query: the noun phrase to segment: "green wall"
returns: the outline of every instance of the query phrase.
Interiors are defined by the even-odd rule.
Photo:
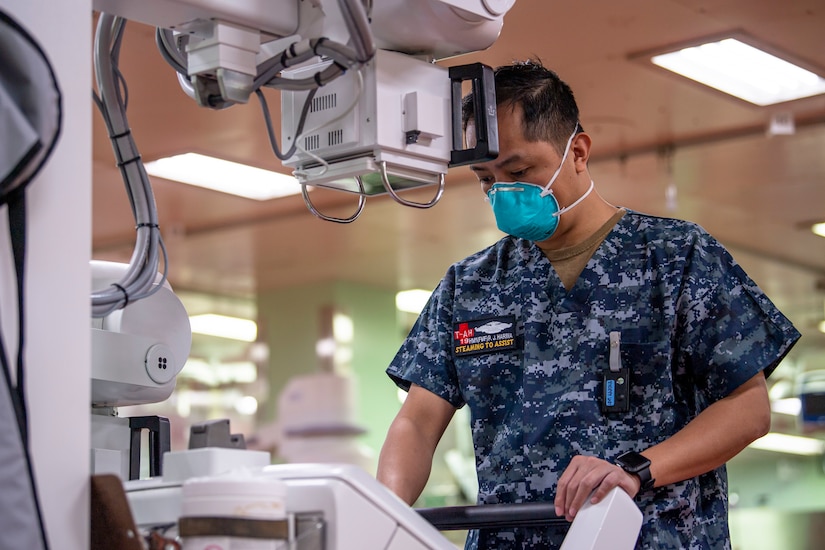
[[[395,386],[386,375],[384,371],[402,343],[405,333],[399,325],[396,313],[394,291],[350,283],[333,283],[300,287],[261,294],[258,299],[259,328],[270,349],[268,376],[271,397],[262,408],[258,421],[269,422],[276,419],[277,397],[290,378],[296,375],[319,372],[325,364],[316,356],[316,344],[323,331],[322,320],[325,310],[331,308],[350,317],[353,325],[352,358],[348,366],[334,370],[340,374],[349,374],[354,378],[357,398],[356,419],[368,431],[360,438],[374,453],[376,460],[390,423],[400,407]]]

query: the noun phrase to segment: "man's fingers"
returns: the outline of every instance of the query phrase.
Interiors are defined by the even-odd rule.
[[[605,487],[609,487],[607,491],[616,485],[611,484],[609,478],[611,473],[610,469],[604,467],[605,463],[601,460],[588,464],[589,468],[585,471],[579,470],[581,477],[575,491],[570,499],[571,492],[568,490],[568,495],[567,518],[572,521],[574,517],[595,491],[600,490]]]
[[[557,490],[554,502],[556,516],[565,517],[567,512],[567,496],[568,486],[576,471],[576,456],[574,458],[562,474],[557,485]]]
[[[597,486],[590,497],[590,501],[593,505],[599,502],[616,486],[620,487],[632,497],[636,493],[638,488],[634,486],[635,479],[616,465],[611,472],[607,473],[602,483]]]
[[[633,477],[614,464],[594,457],[576,456],[565,470],[559,480],[556,497],[554,502],[556,515],[562,516],[571,521],[588,500],[594,504],[600,501],[616,486],[621,486],[629,495],[634,496],[638,491],[638,481]]]

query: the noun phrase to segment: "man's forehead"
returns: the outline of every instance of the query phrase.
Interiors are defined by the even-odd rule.
[[[523,112],[522,106],[519,104],[504,103],[496,105],[496,118],[500,123],[502,120],[508,123],[514,123],[521,124]],[[470,117],[466,123],[466,131],[468,132],[472,129],[473,133],[475,130],[475,117]]]

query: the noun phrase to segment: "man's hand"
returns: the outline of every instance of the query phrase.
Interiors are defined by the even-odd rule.
[[[591,456],[576,455],[572,460],[559,479],[556,496],[554,502],[556,515],[572,521],[577,513],[589,498],[590,502],[594,504],[600,501],[615,487],[619,486],[632,498],[640,491],[641,481],[637,476],[625,472],[621,467],[601,459]]]

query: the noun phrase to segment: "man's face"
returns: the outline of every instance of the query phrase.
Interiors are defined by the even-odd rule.
[[[483,163],[474,164],[469,167],[476,174],[485,195],[494,182],[512,182],[517,181],[545,186],[559,165],[562,157],[552,144],[542,141],[527,141],[522,133],[522,111],[520,106],[500,108],[497,113],[499,134],[499,154],[497,158]],[[475,143],[475,126],[470,122],[466,131],[468,143]]]

